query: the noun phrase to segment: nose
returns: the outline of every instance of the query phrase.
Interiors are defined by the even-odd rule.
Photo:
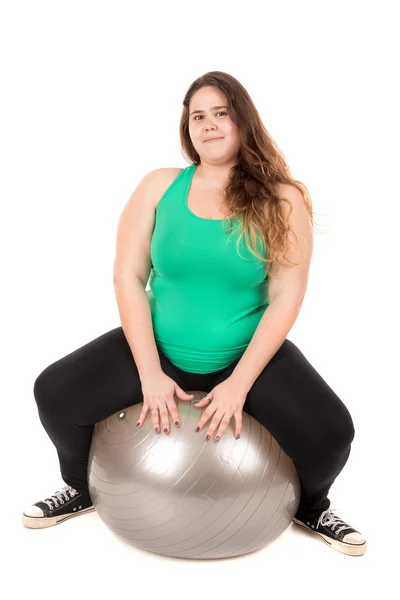
[[[205,123],[205,127],[206,131],[213,130],[217,129],[216,128],[215,124],[213,123],[212,118],[208,117],[209,118],[205,118],[204,123]]]

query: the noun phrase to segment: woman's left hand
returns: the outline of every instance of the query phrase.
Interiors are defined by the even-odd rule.
[[[229,424],[231,419],[234,418],[236,423],[235,436],[237,440],[242,430],[242,409],[246,401],[247,393],[237,390],[237,384],[229,377],[212,389],[207,395],[212,399],[211,404],[205,397],[193,406],[200,408],[207,406],[207,407],[199,421],[197,427],[201,430],[204,424],[214,415],[205,435],[210,437],[219,425],[215,438],[215,442],[221,438]],[[223,418],[225,415],[231,416],[230,420]]]

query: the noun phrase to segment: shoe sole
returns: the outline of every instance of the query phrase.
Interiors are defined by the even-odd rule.
[[[342,553],[353,556],[359,556],[363,555],[366,551],[366,541],[362,544],[351,544],[344,542],[337,541],[333,540],[327,536],[317,531],[311,529],[300,521],[293,517],[293,522],[299,527],[303,529],[312,534],[318,535],[327,544],[334,549]]]
[[[92,512],[96,509],[93,506],[83,509],[78,512],[71,513],[64,515],[56,517],[35,517],[29,516],[23,513],[21,520],[25,527],[34,529],[45,528],[60,524],[61,523],[70,518],[78,516],[90,512]]]

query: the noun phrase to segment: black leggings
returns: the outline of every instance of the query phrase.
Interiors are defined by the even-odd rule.
[[[243,410],[261,423],[271,434],[295,464],[301,485],[301,493],[298,517],[304,513],[317,514],[330,506],[328,491],[347,461],[354,436],[354,425],[348,409],[307,360],[293,342],[286,339],[256,380],[247,395]],[[35,380],[34,393],[40,420],[57,450],[62,478],[66,484],[84,492],[88,492],[87,472],[90,447],[94,424],[123,409],[143,401],[141,383],[136,365],[122,327],[117,327],[88,343],[45,368]],[[207,392],[231,375],[240,358],[219,371],[203,374],[190,373],[177,367],[158,349],[162,370],[185,391],[200,390]]]

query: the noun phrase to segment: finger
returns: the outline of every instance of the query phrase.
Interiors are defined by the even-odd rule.
[[[235,421],[236,425],[235,430],[235,438],[237,439],[239,438],[242,431],[242,413],[241,411],[239,412],[234,414]]]
[[[217,428],[221,422],[221,421],[223,414],[220,414],[216,413],[211,421],[204,437],[210,439],[213,433]]]
[[[159,409],[157,410],[151,411],[151,419],[153,428],[157,434],[158,433],[160,432],[159,417]]]
[[[209,398],[204,397],[198,402],[193,405],[197,408],[201,408],[209,404],[211,400],[213,399],[209,397]]]
[[[144,422],[149,409],[149,406],[147,405],[143,405],[143,407],[139,417],[138,421],[136,425],[139,426]]]
[[[228,427],[230,423],[230,420],[223,418],[221,419],[220,425],[216,434],[214,437],[215,441],[219,441],[219,440],[225,432]]]
[[[204,411],[200,419],[197,424],[196,431],[200,431],[204,425],[209,419],[212,415],[215,410],[215,407],[213,410],[211,406],[209,408]]]
[[[171,397],[171,398],[167,400],[167,403],[168,409],[170,413],[175,426],[177,428],[180,424],[180,420],[179,415],[176,404],[172,396]]]
[[[208,405],[209,404],[209,400],[205,399],[202,400],[198,402],[193,405],[194,406],[197,408],[203,408],[203,407]]]
[[[167,408],[165,405],[159,410],[159,414],[161,419],[162,431],[166,434],[170,433],[169,432],[170,426],[168,413]]]

